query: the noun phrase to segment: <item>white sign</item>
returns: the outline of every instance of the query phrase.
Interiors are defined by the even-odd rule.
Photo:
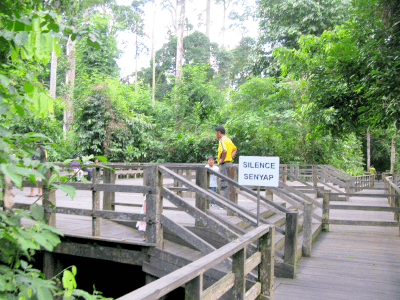
[[[239,168],[238,181],[240,185],[262,186],[273,187],[278,187],[279,181],[279,169],[280,161],[279,157],[273,157],[251,156],[239,156]]]

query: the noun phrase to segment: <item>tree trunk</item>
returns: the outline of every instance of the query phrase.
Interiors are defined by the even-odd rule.
[[[183,33],[184,29],[185,11],[185,4],[186,0],[181,0],[181,8],[178,27],[177,44],[176,66],[176,78],[179,79],[181,78],[181,69],[183,62]]]
[[[151,52],[152,58],[152,102],[153,108],[155,105],[155,24],[156,14],[157,4],[157,0],[155,0],[153,4],[154,4],[154,8],[153,6],[154,12],[153,19],[152,38],[152,54]]]
[[[208,38],[210,38],[210,31],[211,15],[211,0],[207,0],[206,15],[206,33],[205,33]]]
[[[391,153],[391,158],[390,173],[393,174],[394,174],[395,168],[395,157],[396,159],[395,154],[396,154],[395,151],[395,144],[396,134],[398,133],[395,133],[392,138]]]
[[[76,64],[74,48],[76,42],[71,40],[71,34],[68,39],[66,50],[68,65],[69,67],[66,72],[66,76],[65,81],[67,90],[65,96],[64,120],[63,126],[64,138],[65,140],[67,132],[68,132],[73,121],[73,104],[72,106],[73,93],[75,77],[75,64]]]
[[[137,92],[138,73],[138,35],[136,32],[136,39],[135,41],[136,45],[135,52],[136,50],[135,57],[135,92]]]
[[[57,56],[54,50],[55,49],[53,49],[51,57],[51,61],[50,80],[50,98],[51,96],[54,100],[56,96],[56,86],[57,68]],[[50,115],[51,118],[54,118],[54,112],[51,112]]]
[[[367,131],[367,172],[369,172],[369,169],[371,165],[371,151],[370,153],[371,145],[371,141],[370,128],[368,128]]]

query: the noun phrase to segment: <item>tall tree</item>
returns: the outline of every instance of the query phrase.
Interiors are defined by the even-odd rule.
[[[180,0],[180,10],[178,26],[177,37],[177,47],[176,66],[176,70],[175,77],[180,80],[181,74],[181,68],[183,64],[183,44],[184,30],[185,12],[186,0]]]
[[[351,0],[259,0],[256,12],[259,19],[259,28],[260,32],[257,49],[258,60],[253,69],[254,74],[265,73],[269,75],[279,75],[279,67],[275,64],[271,55],[272,51],[277,44],[290,49],[298,49],[298,40],[300,36],[309,34],[319,36],[326,30],[332,29],[337,25],[343,24],[349,18],[351,9]]]

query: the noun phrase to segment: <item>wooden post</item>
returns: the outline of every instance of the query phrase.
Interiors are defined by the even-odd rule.
[[[274,263],[275,241],[275,227],[271,227],[269,232],[261,237],[259,240],[259,250],[261,253],[261,261],[258,267],[258,280],[261,284],[261,294],[273,299],[274,272]]]
[[[246,285],[245,275],[246,255],[245,248],[241,249],[243,250],[240,250],[232,256],[232,271],[235,275],[235,283],[233,287],[232,288],[232,299],[239,300],[245,299]]]
[[[100,210],[100,192],[96,191],[93,188],[92,193],[92,209],[93,211],[97,210]],[[92,236],[99,236],[100,234],[100,218],[99,218],[92,216]],[[94,186],[99,183],[100,179],[100,168],[96,167],[94,167],[92,173],[92,182],[93,186]]]
[[[323,206],[322,225],[322,230],[325,231],[329,231],[329,208],[330,196],[330,192],[326,191],[323,196]]]
[[[300,172],[300,166],[298,165],[296,165],[296,177],[299,178]]]
[[[208,189],[207,182],[208,178],[207,177],[207,169],[204,167],[197,167],[196,170],[196,185],[203,189],[207,190]],[[200,209],[201,211],[206,212],[207,209],[209,209],[209,201],[200,195],[196,193],[196,197],[195,204],[196,208]],[[204,225],[200,220],[196,219],[195,222],[195,226],[198,227],[204,227]]]
[[[149,186],[156,187],[156,192],[148,192],[146,199],[146,212],[148,219],[146,229],[146,241],[149,243],[155,243],[157,248],[163,248],[163,228],[161,222],[162,207],[163,207],[161,194],[162,182],[162,174],[158,170],[158,165],[146,167],[145,183],[144,181],[145,186]]]
[[[318,167],[317,165],[313,165],[312,167],[312,171],[313,185],[315,187],[317,187],[318,181]]]
[[[351,185],[352,181],[350,180],[346,180],[346,184],[345,189],[346,193],[349,194],[351,193]],[[345,198],[346,201],[349,201],[350,196],[346,195]]]
[[[230,184],[228,186],[228,191],[229,199],[233,202],[237,204],[238,202],[236,187]],[[234,179],[232,180],[238,181],[238,171],[237,167],[233,166],[228,169],[228,174],[229,178]]]
[[[181,169],[177,169],[176,172],[177,174],[182,176],[183,174],[183,170]],[[174,186],[178,187],[182,187],[182,184],[179,182],[175,181],[175,182]],[[183,194],[182,191],[177,191],[177,195],[180,197],[182,197]]]
[[[201,300],[202,296],[203,282],[203,275],[201,272],[201,274],[185,284],[185,300]]]
[[[273,201],[273,193],[265,187],[265,197],[272,201]]]
[[[288,264],[293,266],[294,268],[293,279],[296,273],[297,257],[296,253],[297,253],[298,228],[298,212],[287,212],[286,215],[285,235],[284,256],[284,262]]]
[[[52,190],[43,185],[42,191],[43,199],[43,205],[42,205],[45,211],[45,217],[47,221],[47,224],[53,227],[56,227],[56,214],[52,212],[50,212],[52,208],[52,205],[56,206],[56,190],[54,189]],[[53,173],[51,169],[50,169],[46,171],[45,178],[48,183]]]
[[[104,191],[103,194],[103,210],[115,210],[115,205],[114,207],[115,199],[115,192],[108,192]],[[116,179],[115,170],[104,168],[103,171],[103,183],[111,184],[115,184]]]
[[[293,177],[290,177],[290,182],[294,182],[294,178],[292,178],[295,176],[294,171],[294,166],[292,163],[290,166],[290,173]]]
[[[283,180],[282,180],[286,185],[287,181],[287,175],[285,174],[283,174]],[[287,165],[283,165],[283,170],[286,174],[287,172]]]
[[[311,257],[312,239],[312,219],[313,207],[312,203],[304,203],[304,214],[303,235],[303,241],[302,248],[303,256],[306,257]]]

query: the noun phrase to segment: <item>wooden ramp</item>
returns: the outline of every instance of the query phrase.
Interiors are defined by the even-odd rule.
[[[300,299],[360,299],[383,300],[400,298],[400,240],[398,227],[382,227],[360,226],[329,225],[329,232],[323,232],[318,240],[313,246],[312,257],[303,257],[297,266],[296,279],[289,279],[275,278],[274,300]],[[389,212],[355,211],[335,210],[330,212],[330,217],[336,219],[380,221],[393,221],[393,213]],[[389,206],[386,198],[374,198],[350,197],[350,201],[337,203],[351,205]],[[361,193],[372,194],[383,194],[383,191],[371,190],[365,190]],[[376,186],[383,187],[383,183]],[[336,203],[332,200],[331,205]]]

